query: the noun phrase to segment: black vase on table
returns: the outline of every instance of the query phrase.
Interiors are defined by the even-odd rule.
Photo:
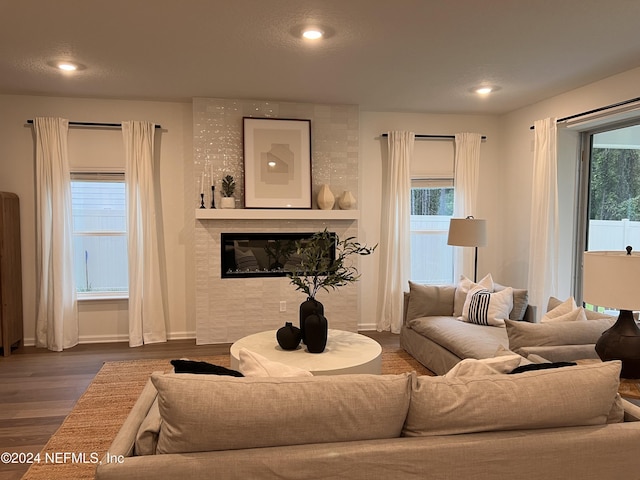
[[[318,302],[315,298],[309,297],[305,302],[301,303],[299,311],[299,320],[302,342],[306,344],[306,332],[305,321],[307,317],[313,314],[317,314],[324,315],[324,308],[322,303]]]
[[[295,350],[299,346],[301,339],[301,332],[299,328],[294,326],[291,322],[286,322],[284,326],[279,329],[276,333],[276,338],[278,343],[283,350]]]
[[[323,314],[317,313],[308,316],[305,320],[306,346],[309,353],[322,353],[326,347],[328,334],[328,323]]]

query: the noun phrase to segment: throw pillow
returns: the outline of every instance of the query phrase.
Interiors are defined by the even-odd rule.
[[[461,316],[466,298],[469,290],[475,286],[482,286],[490,292],[494,292],[494,283],[491,274],[488,274],[477,283],[475,283],[462,274],[456,288],[454,303],[454,309],[453,316],[457,317]]]
[[[510,286],[499,292],[491,293],[482,287],[478,286],[471,289],[468,293],[463,309],[462,319],[467,322],[480,325],[497,326],[504,326],[504,319],[508,319],[509,313],[513,306],[513,290]]]
[[[461,361],[444,375],[448,377],[452,377],[478,375],[501,374],[510,372],[520,365],[521,360],[524,358],[519,355],[513,354],[511,355],[502,355],[497,357],[482,359],[474,359],[468,358]]]
[[[583,307],[580,307],[561,315],[553,317],[547,317],[546,315],[541,319],[541,323],[554,323],[576,321],[588,321]]]
[[[509,374],[516,374],[523,373],[528,371],[541,370],[555,368],[559,368],[569,366],[573,366],[578,365],[574,362],[545,362],[541,363],[531,363],[533,364],[519,366],[512,370]]]
[[[225,367],[216,365],[201,361],[194,361],[183,359],[178,360],[171,360],[171,363],[174,367],[174,372],[177,373],[202,374],[223,375],[239,377],[245,376],[243,374],[237,371],[229,369]]]
[[[509,315],[509,319],[514,320],[523,320],[527,309],[528,303],[528,289],[519,289],[513,288],[513,307]],[[494,291],[496,292],[504,290],[507,287],[495,282],[494,285]]]
[[[270,360],[263,356],[242,347],[239,352],[239,369],[246,377],[291,377],[314,376],[311,372],[300,368],[283,364],[282,363]]]
[[[454,298],[456,290],[456,286],[441,286],[421,285],[409,281],[410,294],[407,309],[407,322],[417,318],[432,316],[451,316],[453,308]]]
[[[541,321],[545,322],[544,321],[558,317],[567,313],[571,312],[577,308],[577,306],[573,297],[569,297],[567,300],[550,309],[545,313]],[[551,304],[551,298],[550,300],[549,307]]]

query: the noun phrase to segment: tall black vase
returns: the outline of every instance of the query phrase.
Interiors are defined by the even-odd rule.
[[[324,309],[323,304],[311,297],[309,297],[305,302],[301,303],[299,311],[299,320],[302,342],[306,344],[305,329],[305,321],[307,317],[313,314],[317,314],[324,315]]]
[[[309,353],[322,353],[326,347],[328,334],[328,323],[324,315],[316,313],[308,316],[305,320],[306,340],[307,349]]]

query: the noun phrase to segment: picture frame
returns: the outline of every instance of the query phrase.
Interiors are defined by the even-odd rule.
[[[311,127],[311,121],[307,119],[291,119],[243,117],[244,188],[245,196],[245,208],[296,209],[312,209]]]

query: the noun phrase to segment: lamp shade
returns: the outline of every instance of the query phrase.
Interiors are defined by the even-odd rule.
[[[638,283],[640,276],[640,253],[632,252],[629,256],[626,252],[618,251],[588,251],[583,254],[583,297],[586,302],[597,306],[622,310],[640,310],[640,289]]]
[[[467,218],[452,218],[450,221],[449,231],[447,244],[455,246],[478,247],[482,247],[487,246],[487,237],[486,220],[469,217]]]

